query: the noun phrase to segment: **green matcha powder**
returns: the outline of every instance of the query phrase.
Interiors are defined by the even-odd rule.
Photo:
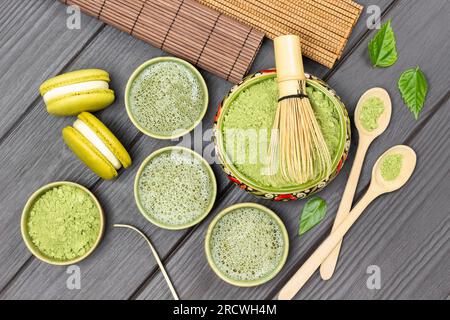
[[[290,185],[284,182],[274,181],[273,176],[261,174],[267,166],[267,158],[260,156],[267,152],[268,144],[261,144],[262,140],[270,141],[270,133],[277,109],[278,89],[275,78],[270,78],[252,85],[244,90],[233,100],[224,117],[223,124],[223,130],[224,144],[226,151],[237,170],[251,180],[264,187],[285,187]],[[333,160],[338,152],[341,138],[341,127],[338,112],[330,99],[322,92],[312,87],[306,87],[312,107]],[[245,134],[254,129],[258,132],[258,140],[257,151]],[[233,145],[232,150],[227,147],[232,144],[227,140],[231,138],[242,143]],[[246,161],[239,161],[236,157],[245,157]],[[255,161],[251,159],[256,156],[260,157]],[[234,129],[231,135],[229,129]]]
[[[82,256],[88,252],[96,242],[100,232],[100,214],[99,210],[91,196],[83,190],[75,186],[63,185],[49,190],[40,196],[35,202],[31,209],[28,220],[28,233],[32,241],[39,251],[46,256],[52,259],[63,261],[72,260]]]
[[[390,154],[385,157],[382,161],[381,166],[381,174],[383,178],[387,181],[392,181],[396,179],[400,174],[402,166],[403,158],[403,156],[399,154]]]
[[[379,117],[383,114],[384,110],[384,103],[380,98],[376,97],[372,97],[364,101],[360,114],[360,121],[363,128],[370,132],[378,128],[378,121]]]

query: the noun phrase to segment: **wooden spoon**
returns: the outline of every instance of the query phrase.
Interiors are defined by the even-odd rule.
[[[333,231],[338,227],[350,211],[364,161],[368,149],[372,142],[387,129],[390,121],[392,110],[392,105],[390,97],[387,91],[381,88],[374,88],[365,92],[360,98],[355,111],[354,120],[359,136],[359,141],[357,151],[349,177],[335,219],[332,230]],[[366,130],[361,124],[360,117],[362,106],[367,99],[373,97],[378,97],[384,102],[384,110],[377,122],[379,127],[371,131]],[[342,242],[340,242],[325,261],[321,264],[320,273],[322,279],[326,280],[330,279],[334,272],[337,262]]]
[[[363,197],[348,215],[343,219],[341,224],[335,229],[284,286],[278,294],[278,300],[291,300],[308,280],[341,240],[369,204],[375,199],[382,194],[394,191],[402,187],[410,178],[415,168],[416,162],[416,154],[411,148],[403,145],[398,145],[385,152],[377,161],[374,166],[372,173],[372,179],[369,188]],[[383,158],[390,154],[399,154],[403,156],[402,165],[399,176],[395,180],[387,181],[381,176],[381,165]]]

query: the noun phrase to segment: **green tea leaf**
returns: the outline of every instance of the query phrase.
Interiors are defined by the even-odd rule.
[[[426,78],[424,74],[419,67],[415,67],[417,68],[410,69],[403,72],[398,82],[398,87],[401,93],[403,99],[405,103],[410,110],[414,114],[416,121],[424,105],[426,96],[428,91],[428,86]]]
[[[307,201],[302,211],[301,218],[300,217],[299,236],[305,233],[322,221],[326,214],[327,210],[327,205],[326,201],[319,197],[314,197]]]
[[[387,67],[392,66],[396,62],[398,57],[397,52],[396,46],[395,35],[393,30],[391,26],[391,22],[389,19],[381,28],[374,37],[369,43],[368,47],[371,61],[374,67]]]

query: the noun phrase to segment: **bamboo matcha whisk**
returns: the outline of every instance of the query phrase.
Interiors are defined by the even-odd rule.
[[[306,77],[304,71],[299,37],[294,35],[287,35],[274,38],[275,55],[279,93],[279,100],[270,141],[269,154],[269,173],[276,176],[289,183],[301,184],[319,177],[328,177],[331,172],[331,156],[312,108],[306,90]]]

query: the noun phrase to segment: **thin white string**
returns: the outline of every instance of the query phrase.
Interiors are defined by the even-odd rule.
[[[157,252],[153,246],[149,238],[138,229],[130,225],[122,224],[115,224],[112,226],[119,228],[127,228],[135,231],[142,237],[146,240],[160,269],[175,300],[179,300],[179,298],[171,281],[159,257]]]

